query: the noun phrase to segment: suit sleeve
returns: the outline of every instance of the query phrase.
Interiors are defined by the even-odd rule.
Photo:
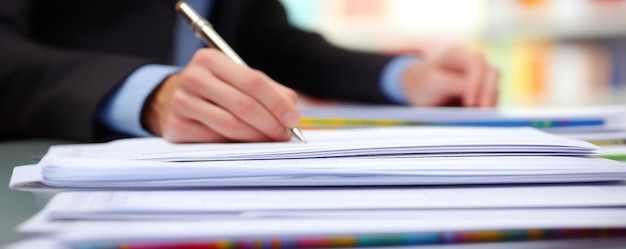
[[[120,82],[136,68],[147,63],[146,59],[106,53],[76,51],[50,46],[37,42],[34,35],[37,31],[32,27],[31,18],[34,1],[26,0],[2,0],[0,4],[0,83],[0,114],[4,121],[0,123],[0,138],[9,139],[32,137],[93,141],[116,135],[100,126],[96,120],[96,113],[102,100],[117,87]]]
[[[352,101],[374,103],[392,103],[383,94],[380,88],[380,79],[383,68],[390,61],[391,57],[377,54],[358,52],[340,48],[328,43],[324,38],[315,33],[305,32],[291,26],[288,22],[286,13],[282,5],[277,0],[255,0],[249,7],[243,15],[243,20],[238,27],[241,31],[237,40],[236,49],[251,66],[262,70],[281,83],[315,97],[339,99]]]

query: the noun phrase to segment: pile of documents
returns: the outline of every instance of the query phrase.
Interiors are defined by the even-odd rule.
[[[596,156],[599,148],[578,132],[558,135],[530,127],[418,126],[382,126],[377,127],[327,130],[305,130],[307,144],[298,141],[265,143],[173,144],[159,138],[124,139],[107,143],[52,146],[38,164],[15,167],[10,186],[15,189],[59,191],[40,212],[19,226],[18,231],[25,234],[42,235],[11,248],[19,249],[45,245],[60,248],[225,248],[314,248],[435,245],[457,243],[502,242],[596,238],[626,238],[626,163]]]
[[[615,160],[626,161],[626,105],[604,106],[571,107],[505,108],[497,108],[419,107],[377,106],[353,105],[340,105],[342,106],[312,107],[307,107],[300,109],[303,116],[301,120],[302,127],[312,129],[394,126],[461,126],[484,127],[531,127],[577,139],[587,141],[599,146],[597,155]]]
[[[274,186],[349,186],[372,185],[414,185],[512,183],[538,183],[612,181],[626,179],[626,168],[622,163],[592,156],[597,147],[589,143],[547,133],[531,128],[430,127],[382,127],[373,128],[307,131],[307,144],[294,141],[281,143],[213,144],[172,144],[158,138],[127,139],[101,144],[65,145],[52,147],[38,165],[19,167],[15,168],[11,186],[18,188],[44,185],[56,188],[144,188]]]
[[[56,195],[42,211],[19,227],[20,232],[30,234],[55,234],[54,241],[69,248],[297,248],[397,246],[506,241],[575,239],[600,237],[626,237],[626,197],[626,185],[592,185],[562,186],[506,186],[442,187],[334,188],[240,189],[169,191],[123,191],[67,192]]]
[[[595,131],[619,128],[623,129],[626,122],[626,106],[609,106],[534,108],[483,108],[451,107],[429,107],[372,106],[360,105],[343,105],[341,106],[319,107],[306,107],[301,109],[302,118],[301,123],[303,128],[337,128],[383,126],[405,126],[424,125],[447,126],[473,126],[496,127],[532,127],[552,132],[567,131]]]
[[[602,131],[574,132],[566,132],[560,133],[560,135],[571,138],[586,141],[598,146],[598,150],[596,155],[602,157],[620,161],[626,161],[626,123],[623,130],[609,131]]]

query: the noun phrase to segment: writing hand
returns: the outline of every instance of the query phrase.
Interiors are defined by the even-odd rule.
[[[286,141],[292,137],[287,127],[295,127],[299,119],[299,113],[295,104],[297,96],[296,92],[279,84],[260,71],[236,63],[221,52],[212,48],[205,48],[197,51],[193,58],[181,73],[172,75],[157,88],[145,104],[142,119],[144,126],[153,133],[173,142],[219,142],[242,141],[246,142],[261,141]]]
[[[431,56],[426,56],[425,61],[416,62],[407,69],[403,76],[402,82],[409,104],[416,106],[441,106],[459,99],[462,106],[473,107],[492,107],[497,104],[499,75],[497,70],[486,62],[484,56],[459,47],[453,47]]]

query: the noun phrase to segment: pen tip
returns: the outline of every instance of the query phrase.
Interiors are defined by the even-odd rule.
[[[297,128],[291,128],[290,130],[292,134],[302,142],[304,143],[308,143],[307,142],[304,136],[301,131]]]

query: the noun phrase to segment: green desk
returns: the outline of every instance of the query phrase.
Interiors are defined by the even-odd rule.
[[[56,144],[69,143],[64,141],[44,140],[22,140],[18,141],[6,141],[0,142],[0,182],[2,186],[0,190],[0,246],[16,241],[20,239],[20,235],[15,232],[15,227],[41,209],[46,201],[45,195],[35,195],[29,192],[17,191],[9,189],[8,186],[12,171],[14,166],[35,163],[38,158],[44,155],[50,145]]]

